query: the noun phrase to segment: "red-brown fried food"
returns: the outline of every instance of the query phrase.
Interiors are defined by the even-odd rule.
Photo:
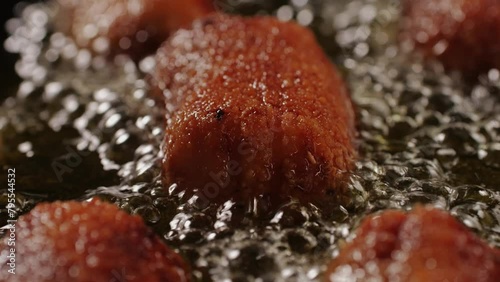
[[[292,197],[305,201],[322,198],[330,194],[341,194],[345,179],[351,167],[354,155],[352,140],[355,134],[353,109],[348,93],[340,76],[318,45],[310,31],[294,23],[284,23],[270,17],[245,18],[225,15],[215,15],[195,22],[191,29],[183,29],[174,34],[159,50],[156,57],[157,64],[153,79],[156,89],[162,90],[168,111],[163,176],[166,184],[176,183],[190,195],[195,192],[205,202],[233,199],[246,200],[262,196],[274,202]]]
[[[404,0],[404,16],[402,37],[409,40],[428,57],[437,57],[447,68],[461,70],[467,75],[472,75],[494,68],[500,68],[500,0],[495,0]]]
[[[101,282],[118,281],[190,281],[186,265],[178,254],[167,248],[153,232],[145,225],[140,217],[129,215],[115,206],[101,201],[94,200],[86,203],[72,202],[60,202],[39,204],[28,214],[20,217],[15,226],[15,246],[9,245],[9,237],[5,238],[0,246],[2,251],[0,258],[0,281],[52,281],[64,282],[69,281]],[[15,275],[8,273],[10,260],[8,250],[15,247]]]
[[[111,54],[124,53],[130,54],[137,58],[149,52],[154,52],[170,33],[180,27],[188,24],[195,19],[214,11],[213,1],[209,0],[87,0],[57,0],[61,7],[57,24],[60,29],[72,35],[79,46],[91,48],[98,52],[107,52]],[[108,50],[104,51],[107,44]]]
[[[367,218],[358,229],[356,238],[341,250],[339,257],[335,259],[329,267],[325,276],[326,281],[415,281],[437,282],[446,281],[469,282],[480,282],[497,281],[500,276],[500,251],[492,248],[482,241],[463,225],[450,215],[442,211],[428,207],[417,206],[412,212],[406,213],[399,211],[389,211]]]

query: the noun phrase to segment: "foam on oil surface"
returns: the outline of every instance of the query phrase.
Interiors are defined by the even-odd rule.
[[[438,64],[423,65],[418,57],[409,54],[395,43],[395,32],[399,15],[399,3],[395,1],[315,1],[309,0],[273,1],[233,1],[217,2],[219,7],[232,12],[254,12],[271,13],[284,20],[294,19],[314,29],[323,47],[344,72],[358,110],[360,158],[351,184],[352,202],[327,214],[313,206],[291,203],[269,215],[258,200],[242,205],[231,202],[199,210],[195,198],[185,202],[178,186],[163,188],[159,179],[163,133],[162,110],[147,96],[148,88],[143,76],[155,65],[150,56],[137,64],[123,57],[109,63],[85,50],[78,50],[69,38],[51,30],[53,9],[46,4],[28,6],[19,17],[8,22],[10,36],[4,45],[9,51],[21,54],[15,70],[23,79],[17,94],[6,100],[0,111],[1,164],[17,169],[17,206],[20,213],[29,211],[37,202],[58,199],[85,199],[98,195],[143,218],[171,246],[178,249],[192,264],[195,277],[205,281],[246,281],[258,277],[263,281],[292,281],[319,280],[330,258],[338,253],[338,241],[345,239],[363,216],[378,210],[390,208],[406,209],[418,202],[431,204],[448,210],[493,245],[500,246],[500,111],[500,72],[493,69],[475,84],[465,83],[455,74],[446,74]],[[3,208],[7,202],[6,191],[2,190],[0,201]],[[1,223],[7,220],[6,209],[0,211]]]

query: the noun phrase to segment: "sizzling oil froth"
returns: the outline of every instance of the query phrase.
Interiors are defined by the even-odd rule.
[[[400,51],[394,39],[400,8],[398,2],[359,0],[342,3],[335,1],[306,1],[294,0],[284,5],[269,1],[259,1],[238,5],[239,1],[218,2],[218,6],[230,11],[247,13],[259,11],[277,15],[281,20],[295,19],[304,25],[312,27],[326,51],[345,73],[358,112],[360,157],[356,173],[351,180],[352,202],[326,215],[313,206],[290,203],[271,215],[263,214],[259,201],[252,201],[244,205],[229,202],[200,211],[195,205],[179,202],[179,188],[173,185],[166,190],[160,184],[160,150],[163,130],[162,113],[154,101],[147,97],[148,84],[141,78],[154,67],[150,57],[137,64],[123,57],[109,64],[103,58],[92,56],[89,51],[78,49],[70,39],[48,28],[54,16],[49,6],[40,4],[27,7],[20,17],[7,23],[11,34],[5,45],[8,50],[21,54],[15,70],[23,79],[17,94],[4,102],[0,117],[1,163],[18,169],[17,205],[20,212],[27,212],[40,200],[85,199],[97,194],[129,212],[141,215],[166,242],[187,257],[194,269],[194,276],[204,280],[225,280],[245,281],[258,276],[264,281],[288,281],[319,280],[330,258],[338,254],[338,241],[346,238],[364,215],[380,209],[393,208],[407,209],[417,202],[428,203],[448,210],[493,245],[500,246],[499,172],[500,168],[500,113],[498,105],[500,86],[500,72],[492,70],[475,84],[464,84],[456,74],[447,75],[439,64],[422,65],[421,60]],[[6,191],[2,189],[1,206],[6,207]],[[1,210],[0,219],[5,223],[7,211]]]

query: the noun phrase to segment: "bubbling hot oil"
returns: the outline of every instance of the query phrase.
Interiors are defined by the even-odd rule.
[[[85,50],[78,49],[71,39],[51,29],[54,10],[49,4],[37,4],[25,7],[19,16],[6,24],[11,35],[5,42],[6,50],[21,55],[14,68],[22,80],[18,90],[2,104],[0,115],[0,162],[4,167],[15,167],[17,171],[16,209],[22,215],[41,201],[72,199],[84,200],[97,195],[133,214],[139,214],[166,242],[185,256],[192,266],[194,277],[202,281],[290,281],[319,280],[329,260],[338,253],[338,243],[351,235],[351,231],[366,214],[388,208],[407,209],[416,203],[427,203],[447,210],[493,245],[500,246],[500,109],[500,72],[494,69],[482,76],[477,83],[464,83],[457,74],[446,74],[438,63],[425,64],[397,43],[395,37],[400,10],[398,1],[382,0],[329,1],[309,0],[269,1],[216,0],[217,7],[228,12],[249,14],[262,13],[273,14],[283,20],[294,20],[313,29],[325,50],[344,73],[357,107],[360,157],[349,185],[352,201],[327,212],[314,206],[292,202],[271,213],[258,198],[243,205],[229,201],[219,206],[211,205],[200,210],[196,199],[184,199],[181,186],[162,187],[160,176],[163,129],[163,112],[157,103],[148,97],[148,86],[144,77],[155,65],[151,56],[136,64],[124,56],[110,62]],[[0,207],[6,207],[7,190],[0,190]],[[1,225],[7,221],[7,211],[3,208],[0,212]]]

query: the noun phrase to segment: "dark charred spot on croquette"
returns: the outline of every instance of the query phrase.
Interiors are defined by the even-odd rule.
[[[220,108],[216,110],[215,118],[219,121],[221,121],[225,114],[225,112],[221,109]]]

